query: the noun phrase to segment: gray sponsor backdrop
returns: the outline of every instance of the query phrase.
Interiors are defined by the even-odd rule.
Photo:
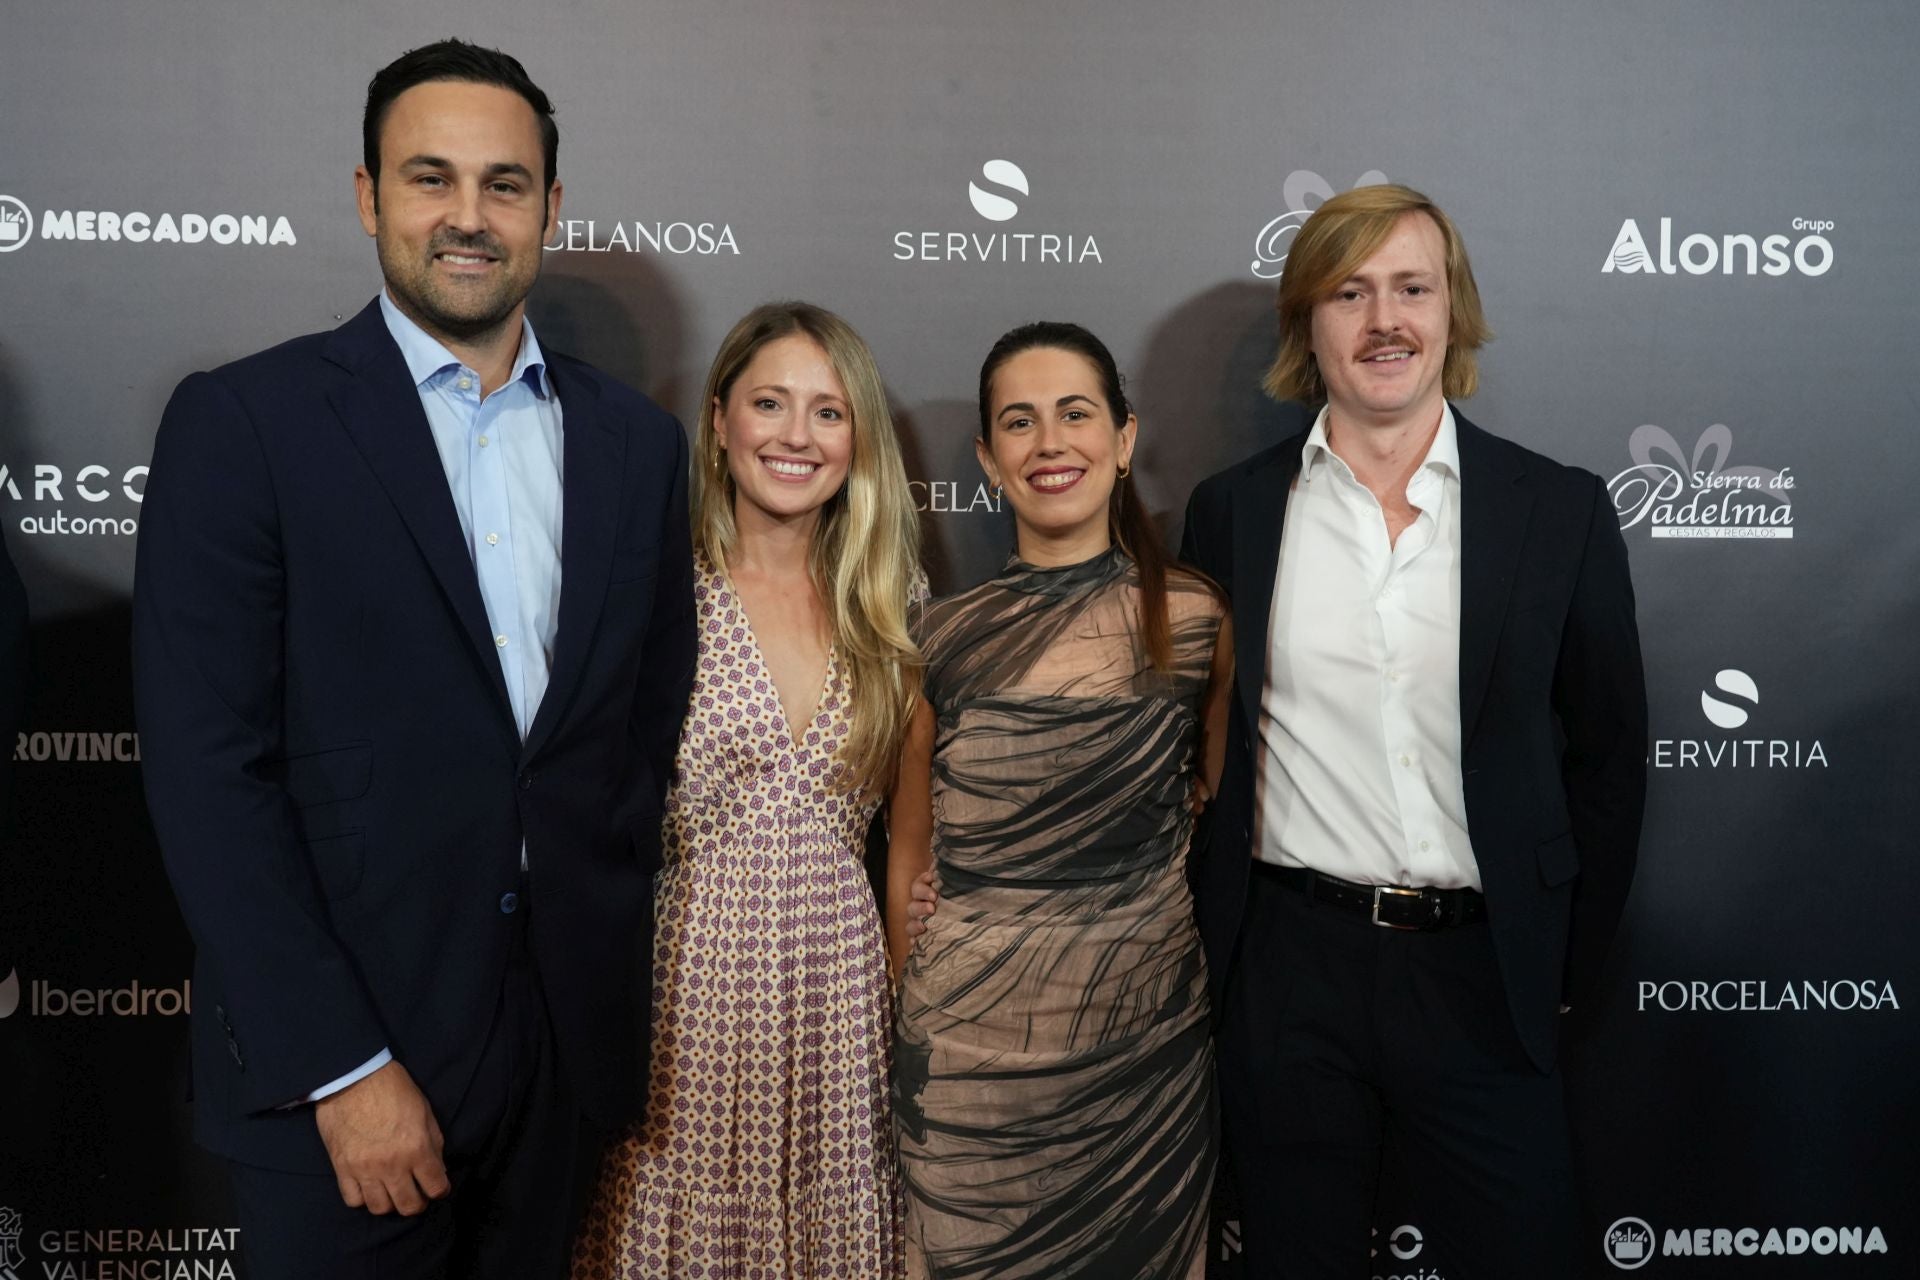
[[[1036,317],[1080,320],[1106,337],[1129,374],[1143,423],[1137,475],[1172,540],[1192,484],[1301,421],[1256,389],[1273,342],[1270,304],[1292,230],[1328,193],[1383,176],[1427,189],[1464,228],[1497,336],[1469,414],[1486,426],[1612,480],[1634,566],[1650,680],[1652,799],[1640,873],[1603,999],[1568,1016],[1570,1094],[1589,1209],[1586,1275],[1915,1275],[1915,1015],[1913,805],[1920,620],[1914,324],[1919,12],[1909,1],[1718,3],[1065,4],[835,2],[458,4],[215,2],[161,6],[74,0],[0,8],[0,521],[35,608],[36,696],[14,754],[21,822],[0,878],[0,1276],[243,1275],[219,1169],[189,1144],[185,1091],[189,948],[144,822],[125,656],[133,548],[153,427],[178,378],[350,315],[375,294],[379,275],[351,208],[360,103],[370,73],[405,48],[456,33],[514,51],[558,102],[566,217],[533,304],[542,340],[600,363],[690,418],[710,353],[735,317],[767,297],[802,296],[843,312],[873,344],[903,422],[937,588],[964,586],[996,567],[1011,541],[971,459],[977,364],[998,333]],[[1383,1206],[1373,1274],[1433,1280],[1450,1267],[1391,1203]],[[1224,1187],[1215,1268],[1235,1275],[1239,1207]]]

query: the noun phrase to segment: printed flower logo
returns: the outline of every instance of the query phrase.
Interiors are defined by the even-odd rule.
[[[1306,170],[1295,170],[1288,175],[1283,185],[1283,198],[1288,211],[1273,219],[1261,229],[1256,238],[1256,256],[1251,265],[1252,274],[1263,280],[1277,280],[1282,275],[1293,237],[1317,208],[1335,194],[1333,187],[1317,173]],[[1353,184],[1355,188],[1386,183],[1388,179],[1380,170],[1368,170]]]
[[[1753,466],[1728,466],[1733,440],[1731,429],[1725,424],[1714,424],[1703,431],[1689,457],[1669,430],[1654,424],[1642,424],[1632,434],[1627,445],[1634,465],[1615,476],[1607,485],[1624,529],[1643,522],[1659,505],[1679,503],[1689,491],[1734,493],[1747,502],[1761,495],[1781,507],[1791,506],[1791,478],[1784,472]]]

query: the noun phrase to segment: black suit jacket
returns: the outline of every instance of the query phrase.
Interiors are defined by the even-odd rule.
[[[663,796],[692,675],[694,640],[685,434],[666,412],[586,365],[549,352],[548,370],[563,410],[562,589],[549,685],[524,744],[516,728],[474,569],[416,388],[375,302],[338,330],[297,340],[180,384],[159,428],[140,529],[134,600],[135,688],[147,798],[165,861],[197,946],[192,1011],[196,1135],[212,1150],[258,1166],[321,1171],[329,1167],[307,1107],[284,1107],[389,1047],[444,1117],[463,1095],[493,1018],[516,925],[503,896],[521,892],[521,848],[526,842],[526,923],[566,1073],[588,1115],[613,1123],[631,1112],[645,1081],[651,896]]]
[[[1506,996],[1518,1035],[1536,1066],[1548,1071],[1555,1060],[1558,1007],[1590,993],[1625,902],[1636,856],[1645,795],[1646,707],[1632,589],[1617,517],[1600,479],[1481,431],[1456,411],[1462,498],[1460,691],[1465,808]],[[1218,1008],[1242,915],[1252,854],[1259,713],[1267,662],[1270,615],[1286,507],[1306,438],[1304,432],[1201,483],[1189,503],[1182,556],[1224,586],[1234,604],[1236,677],[1223,782],[1192,870],[1198,916]]]

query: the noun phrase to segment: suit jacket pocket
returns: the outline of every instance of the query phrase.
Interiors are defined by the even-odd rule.
[[[282,785],[295,806],[300,808],[358,798],[366,793],[370,786],[372,745],[368,740],[288,757],[269,768],[269,777],[277,772]]]
[[[1580,872],[1579,853],[1573,837],[1569,831],[1539,844],[1536,851],[1537,861],[1542,882],[1547,887],[1557,887],[1573,880]]]
[[[325,897],[330,900],[344,899],[357,891],[363,875],[365,859],[365,833],[357,830],[306,840],[304,845],[318,882]]]

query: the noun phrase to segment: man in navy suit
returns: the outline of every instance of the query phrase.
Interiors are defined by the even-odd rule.
[[[386,289],[350,322],[183,381],[164,413],[144,506],[135,589],[135,679],[148,805],[197,949],[192,1037],[197,1138],[228,1161],[253,1275],[562,1275],[581,1180],[606,1134],[645,1096],[651,891],[660,813],[695,657],[684,433],[644,397],[580,362],[541,349],[523,312],[562,193],[550,101],[510,56],[452,40],[407,53],[371,81],[356,185],[362,224],[376,242]]]
[[[1266,383],[1272,395],[1321,407],[1308,430],[1202,483],[1189,505],[1183,557],[1215,577],[1233,599],[1236,672],[1223,779],[1193,880],[1219,1020],[1217,1050],[1228,1145],[1244,1204],[1244,1254],[1253,1276],[1364,1277],[1382,1161],[1401,1171],[1433,1261],[1453,1276],[1522,1278],[1573,1275],[1578,1215],[1556,1045],[1560,1012],[1589,995],[1628,892],[1644,804],[1645,697],[1628,567],[1614,509],[1600,480],[1479,430],[1448,404],[1475,390],[1474,350],[1489,336],[1462,240],[1440,209],[1404,186],[1368,186],[1328,200],[1295,237],[1279,293],[1281,348]]]

